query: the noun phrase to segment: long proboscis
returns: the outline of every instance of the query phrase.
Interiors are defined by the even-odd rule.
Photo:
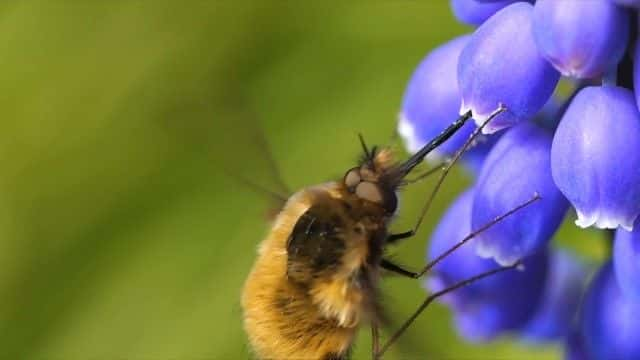
[[[442,132],[419,150],[403,163],[399,167],[399,171],[402,177],[403,177],[410,173],[417,165],[421,163],[428,154],[446,141],[458,131],[472,116],[471,109],[462,115]]]

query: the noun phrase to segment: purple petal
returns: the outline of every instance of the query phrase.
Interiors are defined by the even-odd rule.
[[[432,51],[420,64],[412,76],[404,95],[398,130],[407,145],[409,151],[413,153],[420,149],[424,144],[439,134],[457,117],[461,99],[457,79],[457,65],[459,55],[470,39],[470,35],[465,35],[452,40]],[[472,123],[468,123],[449,140],[436,150],[439,155],[450,155],[462,146],[475,127]]]
[[[632,93],[625,89],[613,86],[585,87],[575,97],[562,118],[553,140],[552,155],[552,172],[555,183],[574,206],[578,214],[577,225],[581,227],[616,228],[620,226],[628,230],[632,229],[634,220],[640,213],[640,137],[640,117]]]
[[[584,337],[584,344],[591,359],[606,359],[625,360],[640,359],[640,302],[624,296],[616,281],[611,262],[603,266],[591,285],[585,297],[581,311],[581,324],[580,329]]]
[[[620,287],[625,293],[626,296],[640,301],[640,231],[639,220],[635,224],[634,229],[631,233],[623,229],[618,229],[615,236],[613,254],[613,261],[617,280]]]
[[[454,14],[457,19],[462,22],[471,25],[480,25],[498,11],[508,5],[522,0],[494,0],[490,1],[474,0],[451,0],[451,7]]]
[[[475,119],[479,125],[502,103],[509,109],[496,118],[484,129],[486,133],[492,133],[534,116],[543,106],[551,96],[559,78],[559,74],[538,52],[532,35],[532,20],[533,8],[529,3],[519,2],[508,6],[498,12],[477,29],[460,56],[458,67],[458,79],[463,101],[461,108],[461,114],[471,109]]]
[[[634,58],[633,65],[633,81],[635,89],[636,89],[635,93],[636,103],[639,108],[640,106],[640,90],[640,75],[640,38],[635,44]]]
[[[461,159],[466,169],[470,171],[472,175],[478,175],[491,149],[498,141],[502,134],[501,133],[487,135],[481,134],[478,135],[475,141],[472,145],[464,154]]]
[[[479,235],[476,242],[478,255],[494,259],[500,264],[509,265],[521,258],[536,252],[545,247],[549,240],[560,224],[569,205],[555,185],[551,177],[550,164],[551,137],[548,132],[531,123],[523,123],[505,133],[491,151],[483,166],[477,181],[472,216],[472,227],[478,229],[500,216],[531,199],[536,192],[542,198],[501,221]]]
[[[477,306],[461,311],[455,312],[454,319],[457,331],[465,340],[477,343],[490,341],[508,330],[516,328],[518,326],[505,326],[504,315],[504,309],[499,306],[491,304],[478,304]]]
[[[637,9],[640,8],[640,0],[608,0],[613,3],[621,6],[633,8]]]
[[[569,335],[565,340],[564,360],[590,360],[586,350],[583,337],[579,330],[573,329]]]
[[[627,44],[629,28],[629,17],[626,11],[606,0],[577,1],[538,0],[535,5],[533,16],[533,29],[535,40],[539,50],[544,57],[553,64],[556,69],[566,76],[581,78],[590,78],[599,77],[618,63],[623,55]]]
[[[586,267],[569,253],[564,251],[557,250],[552,252],[550,261],[546,284],[542,297],[542,301],[533,317],[522,331],[523,338],[527,341],[534,342],[545,342],[560,339],[568,335],[571,329],[573,320],[577,312],[579,301],[585,285]]]
[[[420,64],[412,76],[404,95],[398,128],[398,132],[402,137],[409,152],[414,153],[432,139],[438,135],[458,117],[458,112],[461,101],[457,79],[457,61],[462,49],[470,39],[470,35],[465,35],[452,40],[432,51]],[[476,143],[462,156],[462,162],[472,173],[476,173],[484,158],[499,136],[480,135],[477,139]],[[474,123],[468,123],[450,139],[431,154],[427,159],[438,159],[452,155],[461,148],[475,128]]]

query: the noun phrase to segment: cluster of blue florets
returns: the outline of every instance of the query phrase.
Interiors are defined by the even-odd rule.
[[[486,125],[481,138],[461,159],[475,177],[475,183],[450,206],[431,238],[427,256],[432,260],[473,231],[538,194],[541,199],[489,229],[442,261],[425,284],[434,292],[499,265],[510,265],[524,258],[525,270],[500,273],[445,296],[442,301],[452,308],[457,329],[462,336],[473,341],[486,341],[505,333],[515,334],[531,342],[564,341],[568,359],[640,359],[640,114],[639,109],[640,91],[640,44],[636,44],[637,22],[640,0],[451,0],[454,13],[462,22],[478,26],[472,34],[461,36],[433,50],[416,69],[404,95],[399,130],[411,152],[438,134],[457,116],[471,110],[477,126],[483,123],[501,103],[508,109]],[[574,216],[577,227],[615,230],[612,259],[601,265],[595,276],[589,277],[589,268],[572,253],[552,247],[549,241],[567,216]],[[470,122],[435,155],[448,158],[465,142],[476,126]]]

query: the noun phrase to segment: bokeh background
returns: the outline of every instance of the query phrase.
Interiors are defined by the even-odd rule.
[[[0,358],[10,359],[252,359],[241,327],[240,289],[255,257],[255,248],[268,229],[269,197],[243,183],[241,177],[271,189],[275,184],[268,160],[271,155],[288,185],[294,189],[340,176],[359,155],[358,131],[370,142],[393,145],[405,156],[394,132],[403,89],[416,64],[433,47],[470,29],[456,23],[446,1],[404,2],[165,1],[159,0],[107,1],[4,1],[0,5],[0,164]],[[435,304],[418,320],[388,358],[419,359],[558,359],[559,346],[531,347],[507,338],[488,344],[467,344],[456,336],[446,308]],[[423,262],[428,235],[446,205],[471,180],[462,170],[454,171],[418,237],[405,242],[394,251],[399,261],[417,269]],[[391,277],[384,282],[385,302],[398,323],[426,296],[419,282]],[[410,188],[404,196],[402,213],[395,226],[400,230],[412,225],[432,183],[426,182]],[[565,225],[560,234],[590,259],[598,259],[604,251],[588,238],[598,234],[575,232]],[[362,331],[353,358],[369,358],[369,331]]]

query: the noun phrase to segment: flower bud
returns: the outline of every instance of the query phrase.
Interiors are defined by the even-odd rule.
[[[576,209],[578,217],[576,224],[581,227],[616,228],[620,226],[628,230],[633,229],[633,223],[640,212],[640,146],[640,116],[632,93],[625,89],[613,86],[585,87],[576,95],[563,116],[554,136],[551,157],[552,172],[555,183]]]
[[[601,269],[593,281],[585,297],[581,310],[580,329],[584,337],[584,345],[590,359],[602,359],[631,360],[640,358],[640,307],[640,302],[625,296],[619,287],[615,278],[612,263],[608,262]]]
[[[635,222],[634,230],[630,232],[623,229],[618,229],[615,236],[613,251],[613,261],[616,277],[619,285],[627,297],[635,299],[640,302],[640,225],[639,227],[640,220]]]
[[[612,3],[625,7],[640,9],[640,0],[608,0]]]
[[[481,24],[502,8],[515,2],[522,1],[520,0],[495,0],[491,1],[475,0],[451,0],[451,8],[456,18],[460,21],[467,24],[476,26]]]
[[[550,98],[559,79],[559,74],[538,52],[533,38],[532,23],[533,6],[524,2],[519,2],[508,6],[498,12],[478,28],[460,55],[458,66],[458,78],[462,99],[461,114],[471,109],[477,123],[482,124],[501,103],[507,107],[507,111],[496,118],[484,128],[484,132],[492,133],[534,116]]]
[[[534,6],[533,19],[533,31],[535,40],[540,53],[559,71],[564,75],[579,78],[593,78],[598,77],[617,65],[624,53],[627,45],[629,26],[629,17],[626,11],[607,0],[575,1],[538,0]]]
[[[461,99],[457,79],[457,68],[458,58],[462,50],[470,39],[470,35],[465,35],[456,38],[437,48],[427,55],[414,72],[404,93],[398,131],[405,141],[408,149],[411,153],[418,151],[423,145],[438,135],[457,118]],[[450,139],[435,150],[436,154],[445,155],[453,154],[456,150],[462,146],[474,129],[474,123],[468,123]]]
[[[579,301],[585,285],[586,267],[568,252],[560,250],[555,250],[551,252],[546,283],[541,302],[534,315],[522,331],[523,338],[530,342],[541,342],[557,340],[568,336],[572,327],[574,318],[577,312]]]
[[[578,329],[573,329],[565,340],[564,359],[567,360],[590,360],[585,347],[584,340],[582,335]]]
[[[478,177],[474,198],[472,217],[472,228],[478,229],[495,219],[529,200],[537,193],[541,198],[489,228],[478,235],[476,250],[480,256],[494,259],[502,265],[509,265],[521,258],[536,252],[544,248],[561,223],[568,206],[567,201],[557,188],[551,176],[550,165],[551,135],[546,131],[531,123],[524,123],[511,129],[504,134],[490,152]]]

